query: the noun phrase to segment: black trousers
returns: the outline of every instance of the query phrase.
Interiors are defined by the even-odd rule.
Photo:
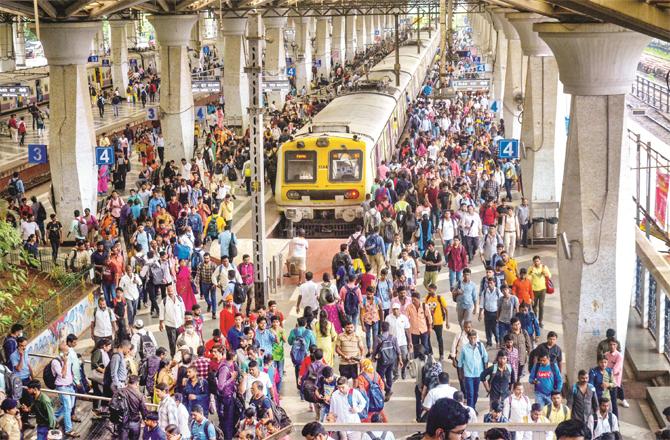
[[[116,425],[116,432],[120,440],[139,440],[141,431],[141,421],[130,421],[123,425]]]
[[[178,335],[177,331],[178,329],[174,327],[166,326],[165,327],[167,334],[170,352],[171,353],[171,357],[174,357],[176,350],[176,342]]]

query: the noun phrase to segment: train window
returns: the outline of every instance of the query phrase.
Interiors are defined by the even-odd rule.
[[[329,180],[332,182],[345,182],[360,181],[362,177],[363,159],[362,151],[358,150],[337,150],[335,151],[331,151],[329,157],[329,167],[330,173]]]
[[[285,174],[284,178],[286,183],[300,183],[305,182],[312,183],[316,181],[316,151],[285,151]]]

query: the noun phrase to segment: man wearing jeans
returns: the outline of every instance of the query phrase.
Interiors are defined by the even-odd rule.
[[[72,369],[68,367],[68,356],[70,348],[66,343],[61,343],[59,357],[51,361],[50,366],[54,374],[55,380],[56,390],[74,394]],[[69,395],[60,394],[61,407],[56,411],[55,416],[56,419],[63,417],[63,423],[66,437],[79,437],[80,435],[73,431],[73,423],[71,415],[74,404],[74,397]]]
[[[463,346],[459,355],[458,362],[458,367],[463,369],[466,399],[469,407],[475,408],[478,398],[478,394],[480,379],[481,375],[488,363],[488,354],[483,344],[478,341],[477,332],[472,329],[468,334],[468,343]]]
[[[201,296],[203,296],[207,304],[207,311],[212,313],[212,318],[216,319],[217,306],[216,295],[216,289],[212,282],[212,277],[217,266],[211,260],[210,253],[204,253],[203,260],[196,270],[195,284],[198,289]]]
[[[492,340],[494,337],[497,345],[499,342],[499,337],[497,329],[498,307],[499,300],[502,296],[500,290],[496,285],[496,280],[493,278],[487,278],[484,289],[480,293],[479,302],[481,306],[479,314],[480,321],[483,315],[485,321],[486,343],[487,347],[492,346]]]
[[[463,271],[468,265],[468,256],[466,250],[461,244],[460,238],[454,237],[452,243],[444,250],[445,260],[449,269],[449,275],[450,289],[451,289],[461,284]]]

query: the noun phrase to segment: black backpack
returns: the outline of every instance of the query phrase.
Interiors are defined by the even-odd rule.
[[[354,290],[347,285],[345,285],[344,311],[347,315],[352,316],[357,314],[359,309],[359,305],[358,296],[355,291],[355,287]]]
[[[394,231],[393,224],[390,220],[389,222],[384,222],[383,225],[382,232],[382,236],[385,242],[388,243],[392,243],[394,239],[395,232]]]
[[[123,356],[119,353],[113,353],[110,358],[110,362],[107,365],[104,370],[103,379],[103,383],[104,387],[111,387],[112,383],[111,372],[111,367],[112,363],[111,361],[114,356]]]
[[[228,250],[228,256],[231,261],[236,257],[237,257],[238,253],[237,247],[235,241],[235,235],[231,233],[231,239],[229,243]]]
[[[17,196],[19,194],[17,182],[18,182],[18,179],[11,179],[9,183],[8,190],[8,194],[13,197]]]
[[[48,389],[56,389],[56,378],[52,368],[52,361],[44,368],[43,373],[43,380]],[[59,358],[54,359],[59,362],[62,368],[62,360]]]
[[[393,343],[392,336],[389,335],[381,339],[377,351],[377,359],[380,365],[386,366],[395,364],[398,356]]]
[[[242,285],[242,284],[236,282],[234,283],[233,296],[233,302],[236,304],[243,304],[246,302],[247,298],[247,294],[246,290]]]
[[[118,425],[122,425],[128,423],[130,410],[126,397],[123,394],[123,389],[119,389],[112,397],[108,405],[109,413],[109,419],[113,424]]]
[[[355,238],[354,236],[355,234],[351,236],[351,244],[349,244],[349,254],[351,258],[355,258],[360,255],[362,254],[362,249],[361,249],[359,241],[362,234],[363,233],[359,233]]]
[[[235,169],[235,167],[228,165],[227,177],[230,182],[236,182],[238,179],[237,173]]]

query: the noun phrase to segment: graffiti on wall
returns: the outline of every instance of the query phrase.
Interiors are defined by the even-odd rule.
[[[49,327],[36,337],[30,341],[26,349],[27,354],[34,353],[53,355],[57,353],[60,342],[65,340],[67,334],[74,334],[79,336],[90,326],[95,302],[95,298],[92,292],[52,323]],[[33,371],[40,371],[48,361],[47,359],[31,356],[29,356],[30,364]]]

